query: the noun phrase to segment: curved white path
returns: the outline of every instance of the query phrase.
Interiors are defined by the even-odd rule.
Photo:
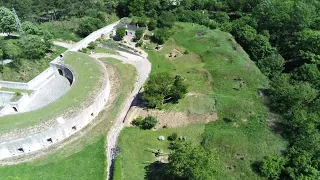
[[[123,52],[118,52],[121,54],[119,55],[100,54],[96,54],[90,55],[95,58],[109,57],[117,59],[129,64],[133,65],[136,68],[138,75],[137,81],[134,89],[127,100],[126,101],[121,113],[115,121],[113,126],[109,132],[107,136],[107,142],[106,146],[107,156],[107,164],[108,174],[107,178],[108,180],[111,172],[110,169],[112,161],[115,157],[115,153],[114,153],[116,146],[117,138],[120,132],[123,128],[124,126],[124,122],[123,122],[131,106],[131,104],[134,99],[142,87],[144,83],[147,79],[150,73],[151,69],[151,63],[144,57],[139,56]]]

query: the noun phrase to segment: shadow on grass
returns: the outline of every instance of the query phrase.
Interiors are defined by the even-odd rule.
[[[166,176],[164,172],[164,169],[166,164],[159,161],[157,161],[145,166],[146,174],[144,179],[147,180],[172,180],[172,178]]]

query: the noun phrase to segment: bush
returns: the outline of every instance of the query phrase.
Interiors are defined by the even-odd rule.
[[[166,40],[170,37],[170,33],[168,29],[164,28],[160,29],[155,30],[154,34],[152,38],[152,41],[159,44],[164,44]]]
[[[116,35],[121,41],[125,35],[125,30],[127,30],[123,27],[121,27],[117,29],[116,31]]]
[[[86,53],[90,50],[87,48],[82,48],[80,51],[80,52],[85,53]]]
[[[132,125],[136,126],[140,126],[141,122],[142,124],[143,119],[144,118],[140,116],[138,117],[132,121]]]
[[[143,45],[143,41],[141,40],[139,40],[136,44],[135,46],[137,47],[141,47]]]
[[[87,48],[93,50],[91,49],[95,49],[97,45],[96,44],[95,42],[91,42],[88,46]]]
[[[152,129],[158,122],[156,118],[152,116],[147,116],[140,124],[140,128],[145,130],[148,129]]]
[[[185,49],[184,54],[188,55],[186,54],[189,54],[189,52],[190,51],[186,50]]]
[[[137,41],[141,39],[143,35],[144,31],[142,29],[138,29],[135,33],[135,40]]]
[[[171,141],[175,141],[176,140],[178,136],[177,133],[173,133],[172,135],[167,138]]]

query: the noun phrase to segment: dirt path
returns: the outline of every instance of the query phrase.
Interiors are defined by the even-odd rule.
[[[106,146],[107,156],[107,166],[108,172],[107,179],[111,178],[110,177],[110,172],[112,172],[111,165],[113,161],[115,158],[115,153],[117,138],[120,132],[123,128],[125,124],[124,123],[125,118],[131,106],[131,104],[135,97],[137,95],[144,83],[147,79],[151,70],[151,63],[145,58],[147,57],[142,57],[135,55],[123,52],[118,52],[120,53],[120,55],[98,54],[92,54],[91,56],[95,58],[111,57],[132,65],[136,68],[138,75],[137,81],[134,89],[129,97],[126,101],[124,106],[122,112],[120,112],[118,117],[115,121],[113,126],[109,132],[107,136],[107,142]]]

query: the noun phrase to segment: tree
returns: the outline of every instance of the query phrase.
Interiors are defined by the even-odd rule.
[[[171,28],[174,24],[176,20],[176,19],[175,15],[171,12],[163,12],[158,18],[158,27],[162,28],[166,27]]]
[[[151,75],[144,88],[144,92],[143,97],[144,100],[148,101],[149,108],[150,107],[160,107],[166,102],[173,101],[175,102],[184,97],[184,94],[188,93],[187,92],[187,88],[183,81],[183,80],[184,79],[179,76],[173,76],[168,73],[157,73],[159,74]]]
[[[214,152],[207,150],[200,146],[194,147],[189,144],[185,143],[177,143],[172,153],[170,153],[168,158],[169,162],[165,167],[165,172],[167,175],[176,179],[184,179],[197,180],[210,179],[214,179],[214,175],[218,173],[219,165],[219,160],[217,156]]]
[[[41,37],[34,35],[25,35],[27,36],[23,36],[20,41],[21,45],[24,48],[22,49],[23,55],[24,57],[31,60],[38,59],[39,59],[44,56],[47,49],[45,42]]]
[[[274,53],[273,52],[270,56],[263,58],[257,62],[259,63],[257,64],[263,74],[264,74],[270,78],[272,78],[281,74],[284,69],[285,60],[283,59],[281,55]]]
[[[170,34],[170,33],[169,29],[165,28],[161,28],[163,29],[156,29],[152,38],[152,41],[159,44],[164,44],[167,39],[169,38]]]
[[[116,32],[116,36],[120,39],[122,40],[126,33],[125,30],[126,32],[126,28],[125,27],[121,27],[117,29]]]
[[[152,129],[158,122],[156,118],[152,116],[147,116],[147,117],[143,119],[141,123],[138,125],[142,128],[140,129],[146,129],[144,130],[148,129]]]
[[[29,21],[26,21],[22,23],[22,28],[24,32],[24,33],[34,35],[39,35],[40,33],[40,31],[36,24],[33,23]]]
[[[315,100],[315,99],[318,95],[317,90],[314,89],[309,83],[305,82],[291,82],[290,76],[286,75],[282,75],[278,77],[275,77],[272,81],[270,91],[270,96],[271,106],[277,111],[283,113],[290,111],[293,107],[300,108],[306,107],[307,106]]]
[[[275,180],[280,178],[280,173],[281,175],[282,170],[284,170],[284,166],[286,162],[286,161],[283,157],[279,156],[266,156],[261,163],[259,170],[260,170],[261,174],[262,175],[271,179]]]
[[[317,66],[317,64],[305,64],[300,67],[299,67],[294,76],[295,79],[301,81],[308,82],[312,84],[314,88],[320,90],[320,72]]]
[[[8,41],[4,43],[2,47],[3,52],[3,56],[4,58],[8,58],[14,60],[19,57],[20,57],[21,53],[21,48],[12,42],[10,41]]]
[[[1,32],[9,34],[13,31],[16,30],[14,14],[8,9],[4,7],[0,7],[0,28]]]
[[[102,26],[103,22],[98,18],[90,17],[84,17],[80,19],[79,26],[77,32],[80,36],[84,37],[88,35]]]
[[[136,29],[135,36],[135,40],[137,41],[141,39],[143,35],[144,31],[142,29],[138,29],[137,31]]]

